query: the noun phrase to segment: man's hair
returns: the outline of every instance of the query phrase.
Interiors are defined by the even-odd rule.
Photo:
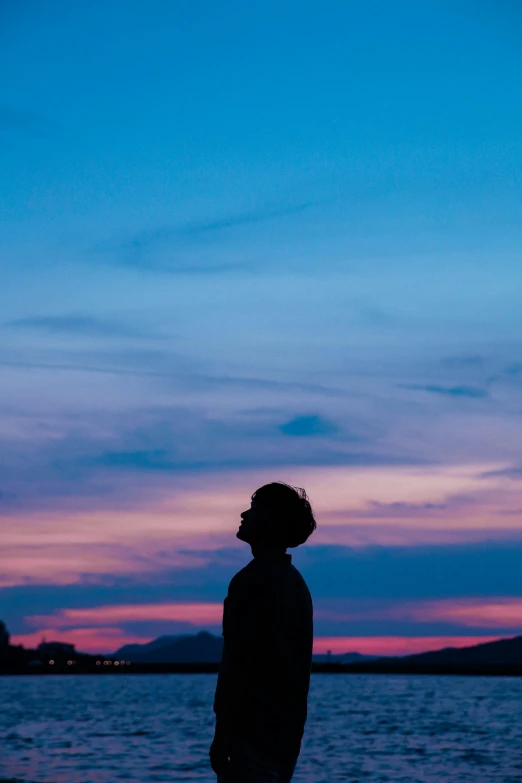
[[[282,482],[274,482],[263,486],[254,492],[251,499],[260,505],[268,509],[274,526],[270,532],[270,537],[286,547],[296,547],[304,543],[316,528],[316,522],[310,502],[304,489],[291,486]]]

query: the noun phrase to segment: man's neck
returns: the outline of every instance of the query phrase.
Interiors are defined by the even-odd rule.
[[[283,557],[286,553],[286,547],[270,547],[261,545],[251,545],[252,554],[254,558],[257,557],[264,557],[278,559],[283,559]]]

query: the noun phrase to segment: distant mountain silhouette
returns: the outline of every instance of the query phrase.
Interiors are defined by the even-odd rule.
[[[497,666],[501,674],[509,670],[517,674],[522,674],[522,635],[510,638],[459,648],[450,647],[434,651],[398,657],[368,656],[353,652],[341,654],[313,654],[313,661],[322,671],[325,664],[341,664],[342,671],[395,672],[403,673],[409,670],[425,672],[432,668],[440,667],[441,673],[451,673],[453,667],[457,671],[480,673],[481,667],[488,674]],[[204,631],[191,635],[165,635],[145,644],[124,645],[110,656],[101,656],[105,660],[116,659],[115,667],[123,660],[138,664],[192,664],[209,665],[220,664],[223,646],[223,638]],[[96,670],[100,656],[95,656],[76,651],[73,645],[63,642],[43,643],[35,650],[25,648],[21,645],[10,646],[8,632],[4,623],[0,621],[0,671],[26,671],[34,664],[49,665],[51,653],[57,668],[63,664],[63,671],[69,673],[67,658],[73,659],[74,670]],[[104,666],[99,668],[100,673],[106,671]]]
[[[522,664],[522,636],[515,637],[461,648],[445,648],[440,650],[405,656],[401,658],[401,662],[415,664],[458,664],[462,665],[485,664],[491,665]]]
[[[151,642],[144,644],[134,644],[124,645],[111,655],[116,658],[122,658],[137,663],[220,663],[223,645],[223,638],[202,630],[195,635],[162,636]]]
[[[460,648],[445,648],[440,650],[392,658],[386,657],[362,655],[356,652],[349,652],[342,654],[314,654],[313,659],[314,663],[329,663],[356,664],[374,661],[375,663],[395,660],[405,664],[418,665],[442,664],[447,665],[489,665],[522,664],[522,635],[512,638]],[[223,646],[223,638],[204,631],[191,635],[165,635],[145,644],[135,644],[125,645],[112,654],[113,658],[129,660],[133,663],[220,663]]]
[[[165,635],[145,644],[131,644],[123,646],[112,654],[113,658],[129,660],[133,663],[220,663],[223,645],[223,636],[216,636],[204,630],[194,635]],[[377,656],[365,656],[353,651],[342,654],[317,654],[313,656],[314,662],[326,663],[330,662],[353,663],[374,660]]]

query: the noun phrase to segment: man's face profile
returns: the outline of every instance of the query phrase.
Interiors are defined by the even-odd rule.
[[[251,502],[251,507],[240,514],[242,521],[236,535],[237,538],[250,544],[254,543],[262,538],[268,517],[268,511],[259,504],[255,500]]]

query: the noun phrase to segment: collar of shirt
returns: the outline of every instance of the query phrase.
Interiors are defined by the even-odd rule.
[[[291,564],[292,558],[290,554],[284,553],[279,553],[266,551],[262,551],[255,554],[253,559],[260,560],[265,560],[273,562],[280,562],[288,564]]]

